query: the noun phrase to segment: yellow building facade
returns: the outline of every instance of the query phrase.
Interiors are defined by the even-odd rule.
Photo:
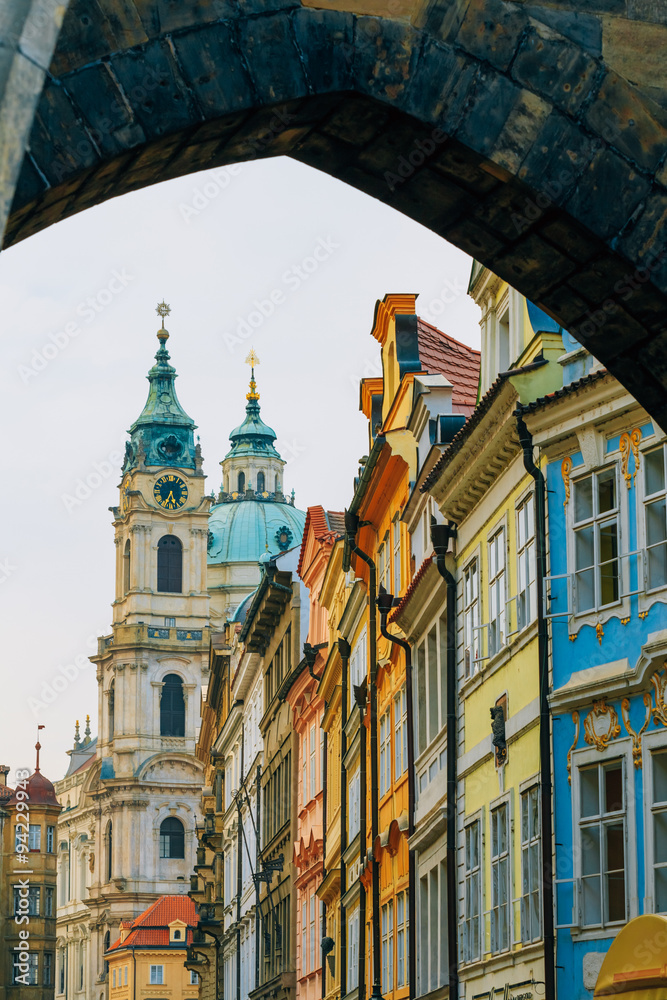
[[[530,991],[545,983],[545,947],[552,948],[553,931],[550,896],[544,880],[545,864],[551,866],[550,806],[547,818],[540,812],[550,793],[549,757],[544,751],[545,722],[543,698],[548,679],[545,633],[538,598],[538,518],[544,502],[538,456],[534,456],[515,411],[518,402],[532,400],[562,386],[562,370],[555,359],[562,353],[561,336],[532,329],[524,300],[488,271],[474,270],[470,291],[482,307],[482,388],[487,387],[471,419],[442,454],[423,484],[455,537],[454,559],[457,609],[456,662],[458,699],[457,818],[459,984],[462,995],[488,999]]]
[[[193,902],[184,896],[163,896],[136,919],[121,922],[119,938],[104,955],[108,966],[108,1000],[160,1000],[196,1000],[200,994],[198,973],[185,968],[187,947],[192,944],[193,936],[198,920]]]

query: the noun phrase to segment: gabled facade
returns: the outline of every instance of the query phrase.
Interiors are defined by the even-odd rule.
[[[546,606],[551,636],[556,905],[558,995],[583,1000],[592,996],[607,951],[618,936],[620,946],[614,969],[613,955],[598,985],[614,986],[614,972],[633,970],[638,990],[656,964],[654,952],[648,962],[619,935],[631,919],[644,914],[667,914],[667,726],[665,661],[667,657],[667,548],[665,435],[637,402],[575,342],[565,334],[564,388],[521,408],[527,428],[544,459],[548,504],[549,568],[546,589]],[[651,943],[651,936],[641,938],[650,951]]]

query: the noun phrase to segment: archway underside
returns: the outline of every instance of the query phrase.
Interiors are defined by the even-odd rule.
[[[482,262],[559,320],[607,366],[661,424],[667,427],[667,247],[663,223],[667,213],[667,115],[659,106],[606,67],[598,53],[530,17],[518,5],[489,0],[432,4],[420,27],[385,19],[296,7],[166,31],[159,17],[142,44],[114,51],[120,31],[95,24],[82,0],[73,0],[40,102],[5,237],[6,247],[105,199],[191,172],[261,157],[288,155],[336,177],[408,215]],[[506,21],[483,21],[490,7],[503,9]],[[459,11],[453,21],[441,11]]]

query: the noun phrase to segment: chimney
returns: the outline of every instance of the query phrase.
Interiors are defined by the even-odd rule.
[[[10,766],[4,765],[0,765],[0,787],[7,787],[7,776],[10,770]]]

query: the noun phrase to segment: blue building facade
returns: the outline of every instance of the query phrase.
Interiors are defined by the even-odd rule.
[[[549,573],[544,591],[550,636],[550,702],[552,715],[556,953],[558,997],[576,1000],[592,997],[601,964],[614,938],[631,919],[645,913],[667,913],[667,448],[664,434],[617,381],[568,335],[564,333],[564,388],[526,407],[525,417],[546,481]]]

